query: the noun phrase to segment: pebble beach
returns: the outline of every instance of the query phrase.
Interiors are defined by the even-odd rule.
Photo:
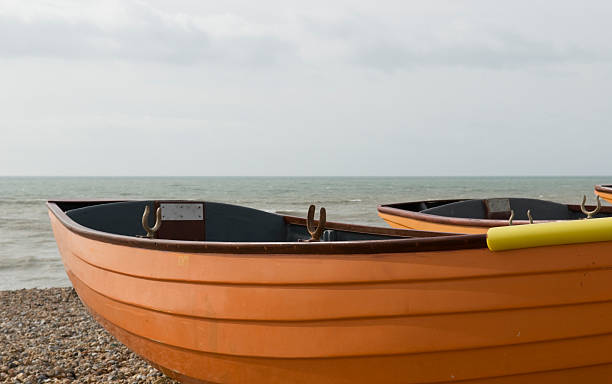
[[[98,324],[87,311],[72,288],[50,288],[46,289],[26,289],[6,291],[0,291],[0,383],[98,383],[102,382],[125,383],[148,383],[167,384],[175,382],[131,352]]]

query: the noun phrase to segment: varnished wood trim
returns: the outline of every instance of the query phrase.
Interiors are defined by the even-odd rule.
[[[605,193],[609,193],[612,194],[612,185],[597,185],[593,188],[597,191]]]
[[[75,234],[94,240],[125,246],[165,251],[199,253],[256,254],[367,254],[412,252],[486,248],[486,235],[447,235],[441,236],[437,233],[431,237],[411,237],[417,234],[423,235],[427,232],[380,228],[336,223],[328,223],[326,227],[332,229],[362,228],[367,233],[387,234],[393,236],[406,236],[406,239],[335,242],[268,242],[264,243],[242,242],[177,241],[173,240],[148,239],[112,234],[91,229],[81,225],[72,220],[58,205],[66,201],[56,200],[47,202],[47,206],[50,212],[59,220],[62,225]],[[288,222],[297,224],[304,223],[304,219],[285,217]],[[88,204],[87,200],[78,203]],[[93,205],[100,201],[91,201]]]
[[[330,229],[344,231],[360,232],[361,233],[374,234],[391,236],[414,237],[431,237],[448,236],[450,233],[405,229],[400,229],[380,227],[375,227],[362,225],[342,223],[328,222],[325,225],[325,229]],[[306,219],[292,216],[284,216],[285,222],[296,225],[305,226],[306,224]],[[316,219],[314,224],[318,225],[318,221]]]

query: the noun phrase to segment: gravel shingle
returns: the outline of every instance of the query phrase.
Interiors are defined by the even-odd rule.
[[[11,383],[98,383],[103,382],[126,383],[176,383],[131,352],[106,331],[90,316],[72,288],[51,288],[8,291],[0,291],[0,382]]]

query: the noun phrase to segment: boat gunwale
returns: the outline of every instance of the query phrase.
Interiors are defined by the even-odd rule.
[[[435,215],[392,207],[395,205],[412,204],[443,201],[448,200],[423,200],[421,201],[415,201],[400,203],[384,204],[377,206],[377,211],[384,214],[401,217],[433,223],[457,226],[486,227],[499,227],[508,225],[508,220],[498,219],[461,218]],[[534,224],[557,222],[566,220],[533,220]],[[580,211],[580,206],[572,204],[564,204],[571,210],[576,211]],[[529,220],[513,220],[514,225],[530,224]],[[602,207],[603,212],[612,213],[612,207]],[[586,209],[594,209],[596,206],[587,205]],[[472,199],[460,199],[456,201],[466,201]],[[612,187],[609,191],[612,192]]]
[[[597,191],[605,193],[611,193],[612,195],[612,184],[602,184],[598,185],[595,185],[594,189]]]
[[[59,207],[58,203],[105,203],[134,201],[138,200],[104,199],[92,200],[49,200],[46,204],[49,212],[53,214],[66,229],[76,234],[90,239],[112,244],[137,248],[188,253],[254,254],[371,254],[417,252],[440,251],[487,248],[486,239],[486,234],[452,234],[437,232],[396,229],[330,222],[326,223],[326,228],[332,229],[370,233],[394,236],[412,236],[420,234],[426,234],[430,237],[411,237],[403,239],[349,241],[333,242],[223,242],[150,239],[114,234],[95,230],[84,226],[74,221]],[[305,225],[306,219],[289,216],[281,215],[288,224]]]

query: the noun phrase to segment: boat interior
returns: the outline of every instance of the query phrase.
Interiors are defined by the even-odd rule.
[[[153,238],[159,239],[216,242],[295,242],[309,240],[311,236],[303,219],[288,217],[251,208],[222,203],[189,201],[130,201],[122,202],[55,202],[70,219],[84,227],[94,230],[112,234],[136,237],[145,237],[147,233],[142,224],[145,207],[148,206],[151,213],[145,221],[150,229],[156,225],[156,211],[160,208],[160,225]],[[324,227],[319,240],[324,242],[337,241],[385,240],[411,237],[407,235],[369,233],[365,231],[345,229],[334,229],[334,225]]]
[[[544,200],[524,198],[494,198],[490,199],[465,199],[445,200],[423,201],[383,205],[386,207],[432,215],[457,218],[484,219],[493,219],[508,220],[513,210],[515,220],[528,220],[527,211],[529,210],[534,220],[572,220],[585,218],[585,214],[581,212],[580,205],[568,205]],[[612,217],[612,209],[602,206],[600,211],[592,217]]]

